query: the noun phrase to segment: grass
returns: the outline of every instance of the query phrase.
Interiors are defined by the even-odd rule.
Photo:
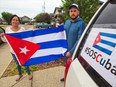
[[[65,65],[64,64],[64,62],[62,58],[60,59],[46,63],[42,64],[34,65],[30,66],[30,71],[32,72],[45,69],[52,67],[61,66]],[[5,77],[17,75],[18,73],[16,65],[14,61],[11,61],[11,62],[3,74],[2,77]],[[26,71],[23,65],[21,68],[22,69],[22,73],[25,74],[26,74]]]

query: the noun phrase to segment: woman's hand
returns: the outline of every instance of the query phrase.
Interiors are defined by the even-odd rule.
[[[4,35],[4,33],[2,33],[1,32],[0,37],[3,37]]]

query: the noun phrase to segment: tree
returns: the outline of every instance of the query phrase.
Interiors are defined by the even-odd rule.
[[[9,24],[10,24],[10,18],[12,14],[13,13],[6,12],[2,12],[1,14],[3,19]]]
[[[62,0],[63,5],[62,5],[64,12],[63,16],[65,20],[69,18],[68,11],[69,13],[69,9],[68,9],[71,4],[75,3],[79,5],[80,11],[80,17],[82,17],[86,23],[88,23],[96,11],[99,7],[99,0]]]
[[[51,19],[50,15],[47,13],[42,13],[38,14],[35,18],[36,23],[37,22],[41,22],[50,23]]]

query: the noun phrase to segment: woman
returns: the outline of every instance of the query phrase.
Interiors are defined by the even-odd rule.
[[[16,15],[12,15],[10,19],[11,25],[11,26],[6,28],[5,31],[5,33],[14,33],[24,31],[26,30],[24,28],[19,26],[20,22],[20,18]],[[18,78],[17,76],[16,81],[19,81],[20,79],[23,75],[22,74],[21,67],[18,62],[15,55],[14,54],[13,50],[11,48],[10,50],[11,54],[17,66],[18,72]],[[31,74],[28,66],[25,66],[26,71],[27,71],[29,81],[30,80],[32,79],[32,75]],[[3,37],[4,34],[2,34],[4,33],[0,34],[1,39],[5,42],[5,39]]]

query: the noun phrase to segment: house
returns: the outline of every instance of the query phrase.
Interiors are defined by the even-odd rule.
[[[54,16],[56,24],[61,24],[63,21],[62,12],[63,14],[62,9],[63,8],[57,7],[56,7],[54,11]]]
[[[23,24],[28,23],[29,24],[30,23],[32,19],[27,16],[23,16],[22,18],[21,16],[21,23]]]

